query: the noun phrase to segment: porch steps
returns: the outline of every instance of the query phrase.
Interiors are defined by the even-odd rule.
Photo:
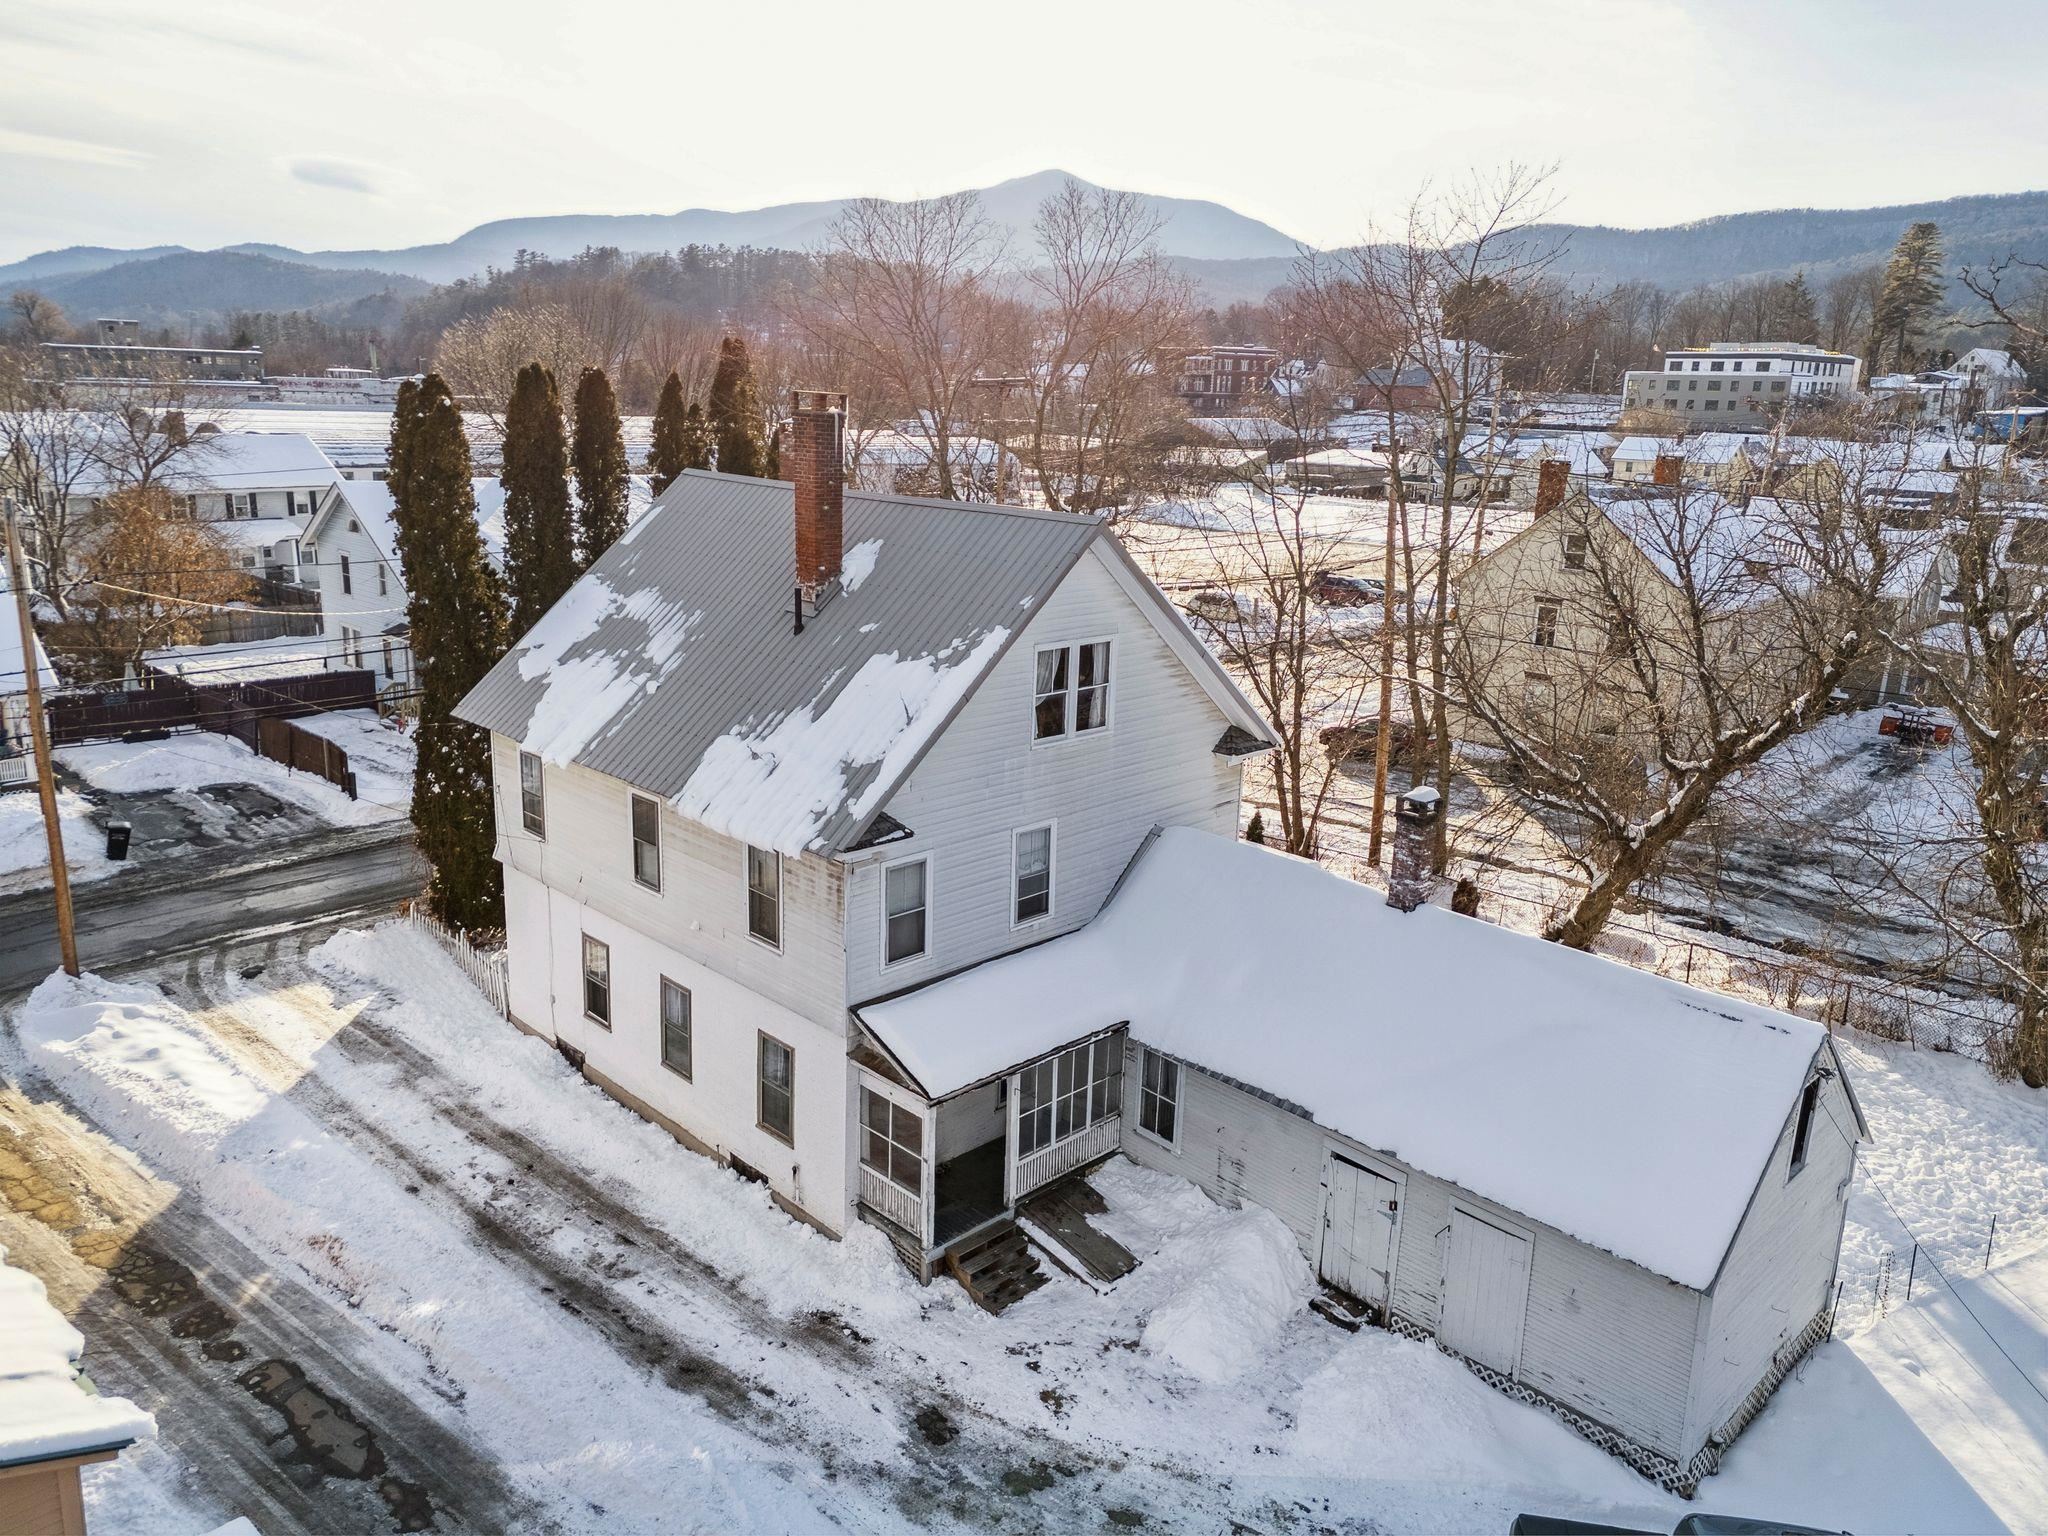
[[[1011,1304],[1041,1287],[1047,1281],[1024,1235],[1013,1221],[1003,1220],[984,1228],[946,1250],[944,1268],[963,1286],[975,1303],[991,1313],[1001,1313]]]
[[[1092,1224],[1087,1218],[1107,1213],[1107,1203],[1082,1172],[1058,1180],[1029,1195],[1018,1207],[1018,1215],[1030,1234],[1061,1267],[1071,1270],[1098,1291],[1106,1290],[1137,1267],[1140,1261],[1127,1249]]]

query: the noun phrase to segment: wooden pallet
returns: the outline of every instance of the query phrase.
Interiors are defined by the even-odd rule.
[[[1001,1313],[1011,1304],[1047,1283],[1025,1237],[1013,1221],[1005,1220],[980,1229],[946,1251],[944,1268],[963,1286],[975,1303],[991,1313]]]

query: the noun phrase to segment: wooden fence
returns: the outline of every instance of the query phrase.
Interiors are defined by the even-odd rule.
[[[256,751],[263,757],[283,764],[290,769],[311,773],[337,786],[352,799],[357,798],[357,787],[346,750],[337,744],[284,718],[272,716],[258,719]]]
[[[193,684],[161,675],[134,689],[83,690],[53,695],[44,702],[54,746],[70,746],[97,740],[156,739],[173,731],[197,728],[233,736],[259,751],[258,726],[263,719],[291,719],[318,712],[375,708],[377,679],[371,670],[351,670],[298,675],[243,683]]]
[[[406,903],[403,909],[406,921],[432,937],[474,984],[501,1016],[510,1018],[508,996],[508,958],[504,947],[481,948],[432,915],[423,901],[415,899]]]

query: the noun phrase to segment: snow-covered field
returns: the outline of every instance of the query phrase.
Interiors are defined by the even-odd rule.
[[[548,1522],[564,1529],[678,1529],[709,1529],[1094,1528],[1111,1509],[1173,1529],[1501,1530],[1524,1507],[1668,1528],[1683,1508],[1536,1410],[1508,1402],[1433,1348],[1372,1330],[1348,1336],[1306,1311],[1308,1270],[1271,1216],[1219,1208],[1190,1186],[1119,1161],[1095,1175],[1112,1208],[1103,1224],[1144,1262],[1107,1295],[1060,1277],[998,1318],[979,1313],[953,1285],[917,1288],[870,1230],[837,1244],[781,1215],[763,1194],[614,1104],[496,1016],[426,936],[396,923],[248,967],[227,959],[159,985],[51,979],[16,1020],[31,1066],[288,1278],[328,1298],[337,1330],[488,1458]],[[2048,1461],[2048,1420],[2025,1377],[2048,1384],[2048,1107],[1962,1060],[1852,1042],[1845,1049],[1875,1135],[1845,1241],[1843,1330],[1788,1382],[1695,1506],[1871,1531],[2028,1529]],[[158,1453],[91,1474],[99,1532],[158,1528],[184,1483],[175,1459]],[[2022,1365],[2006,1368],[1952,1293],[1930,1283],[1925,1256],[1936,1257]],[[1927,1244],[1910,1306],[1903,1301],[1905,1250],[1879,1189]],[[1887,1247],[1901,1250],[1885,1315],[1857,1289]],[[1999,1246],[1988,1276],[1971,1269],[1990,1212],[2001,1212]],[[192,1529],[237,1511],[194,1502]]]
[[[358,778],[358,799],[351,801],[345,793],[315,776],[259,756],[236,738],[210,732],[180,733],[159,741],[99,743],[60,749],[58,762],[96,788],[111,792],[178,789],[211,784],[247,783],[257,785],[282,799],[302,805],[321,820],[335,826],[366,825],[409,814],[413,755],[412,739],[380,721],[371,711],[347,711],[304,718],[298,724],[345,747]]]

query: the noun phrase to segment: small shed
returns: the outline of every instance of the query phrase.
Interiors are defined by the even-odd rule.
[[[49,1302],[41,1280],[6,1263],[6,1249],[0,1249],[0,1530],[11,1536],[82,1536],[86,1529],[79,1469],[111,1459],[136,1440],[154,1434],[154,1417],[125,1399],[100,1396],[77,1368],[85,1340]]]
[[[1501,1390],[1544,1407],[1645,1474],[1689,1492],[1827,1326],[1847,1192],[1864,1126],[1827,1032],[1811,1021],[1740,1002],[1424,904],[1410,913],[1312,863],[1184,827],[1152,837],[1099,917],[1077,932],[856,1011],[867,1032],[931,1092],[1122,1027],[1126,1033],[1118,1145],[1137,1162],[1190,1179],[1223,1203],[1260,1203],[1285,1221],[1324,1280],[1397,1330],[1436,1341]]]

